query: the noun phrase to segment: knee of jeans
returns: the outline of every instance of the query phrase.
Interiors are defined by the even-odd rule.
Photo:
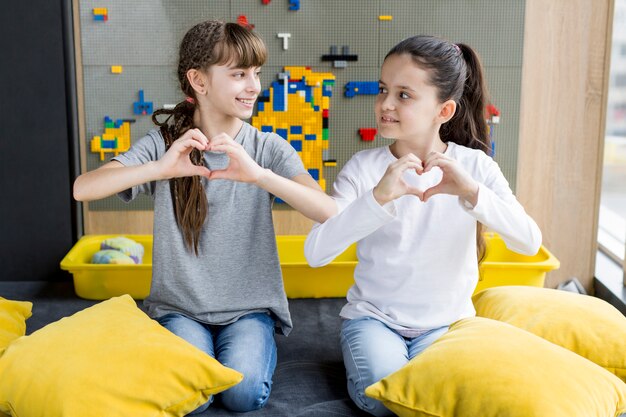
[[[366,396],[363,390],[355,389],[351,396],[356,405],[361,409],[365,411],[374,416],[381,417],[394,416],[394,414],[379,401]]]
[[[263,381],[256,383],[250,383],[246,384],[246,378],[244,377],[243,381],[239,384],[222,393],[221,396],[222,404],[231,411],[242,412],[246,412],[256,410],[264,407],[266,404],[269,398],[271,390],[271,381],[267,382]]]

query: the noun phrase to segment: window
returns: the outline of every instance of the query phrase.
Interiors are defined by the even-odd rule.
[[[622,265],[626,265],[625,255],[626,251],[626,0],[615,0],[615,7],[609,89],[608,100],[605,145],[598,234],[598,241],[600,249],[611,258]]]

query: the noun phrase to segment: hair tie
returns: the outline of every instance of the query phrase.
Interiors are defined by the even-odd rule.
[[[195,102],[194,98],[190,97],[186,97],[185,100],[187,102],[193,104],[195,104]]]

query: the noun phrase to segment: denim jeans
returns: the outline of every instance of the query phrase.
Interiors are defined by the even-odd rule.
[[[448,330],[447,326],[431,330],[415,338],[405,338],[378,320],[368,317],[357,318],[359,319],[345,320],[342,325],[341,336],[341,345],[346,372],[349,395],[358,407],[367,412],[376,416],[394,416],[381,402],[365,396],[364,392],[367,387],[401,368],[430,345]]]
[[[226,325],[209,325],[198,322],[180,314],[173,313],[157,318],[158,322],[173,333],[210,355],[223,365],[236,370],[244,375],[243,381],[220,394],[223,405],[232,411],[243,412],[259,409],[265,405],[269,397],[272,384],[272,377],[275,369],[277,356],[274,335],[275,321],[268,313],[253,313],[243,316],[233,323]],[[212,401],[212,396],[208,402],[196,409],[192,414],[203,412],[208,408]]]

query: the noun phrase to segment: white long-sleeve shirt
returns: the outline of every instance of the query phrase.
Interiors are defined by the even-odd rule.
[[[445,155],[456,160],[479,184],[478,203],[472,208],[456,196],[441,194],[433,196],[425,203],[415,196],[405,195],[381,207],[374,198],[372,191],[384,174],[390,163],[397,161],[388,146],[359,152],[348,161],[336,179],[332,195],[337,201],[339,213],[322,224],[316,224],[308,235],[305,245],[305,256],[311,266],[323,266],[331,261],[356,241],[358,261],[354,274],[355,284],[348,290],[347,303],[341,311],[340,316],[347,319],[369,316],[377,319],[404,335],[418,334],[422,331],[448,325],[459,319],[476,315],[471,299],[479,275],[476,250],[476,233],[477,221],[500,234],[509,249],[524,254],[533,255],[539,250],[542,237],[538,226],[526,213],[513,194],[497,163],[483,152],[449,142]],[[423,190],[435,185],[441,180],[442,171],[436,168],[420,176],[411,170],[405,172],[403,178],[409,183]]]

